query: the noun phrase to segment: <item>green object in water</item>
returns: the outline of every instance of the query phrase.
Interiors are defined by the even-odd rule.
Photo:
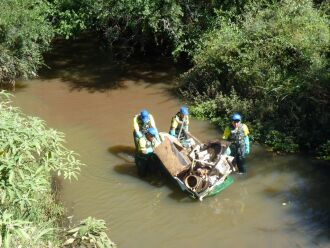
[[[219,193],[226,188],[231,185],[234,181],[234,179],[230,176],[228,176],[224,182],[222,184],[218,185],[211,191],[210,192],[207,196],[211,196],[215,195]]]

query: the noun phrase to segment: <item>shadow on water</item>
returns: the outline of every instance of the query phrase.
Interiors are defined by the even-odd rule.
[[[115,146],[113,146],[108,148],[108,152],[117,157],[123,160],[127,163],[131,163],[135,165],[134,156],[135,158],[135,148],[131,146],[119,145]]]
[[[115,164],[114,169],[117,173],[130,176],[138,179],[148,183],[153,186],[158,187],[163,187],[165,183],[165,182],[160,176],[156,175],[150,175],[143,177],[139,177],[137,171],[135,164],[124,164],[126,163],[122,164],[116,165]]]
[[[49,53],[45,55],[45,62],[47,66],[41,70],[40,74],[41,78],[48,79],[59,78],[69,84],[71,90],[79,90],[87,89],[90,93],[98,91],[102,92],[113,89],[121,88],[125,87],[124,81],[131,80],[137,83],[145,83],[154,84],[159,83],[172,84],[174,79],[177,74],[176,70],[172,65],[170,60],[166,62],[164,58],[154,57],[133,59],[122,61],[114,61],[110,52],[101,49],[95,38],[90,35],[86,35],[78,40],[58,40],[54,42],[54,49]]]
[[[288,205],[290,215],[297,216],[298,221],[292,224],[290,230],[295,231],[299,228],[307,231],[313,238],[313,243],[318,244],[324,242],[329,242],[330,238],[330,200],[329,196],[330,184],[330,163],[309,159],[311,158],[304,158],[288,160],[284,163],[277,165],[276,170],[280,172],[287,173],[295,175],[294,180],[286,190],[279,190],[275,188],[267,188],[263,191],[268,197],[280,199]]]
[[[134,147],[121,145],[116,146],[108,147],[108,151],[113,155],[123,160],[126,163],[119,164],[114,166],[114,171],[120,174],[125,175],[138,179],[156,187],[162,187],[166,186],[172,191],[168,196],[172,199],[182,202],[196,202],[188,197],[185,193],[181,191],[179,187],[176,183],[170,176],[163,173],[159,173],[145,176],[146,177],[141,177],[138,175],[137,168],[135,165],[134,159],[135,151]]]

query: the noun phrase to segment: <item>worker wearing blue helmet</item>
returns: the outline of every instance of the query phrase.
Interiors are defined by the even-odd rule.
[[[156,129],[157,130],[155,122],[153,116],[145,109],[144,109],[138,114],[134,116],[133,123],[134,130],[133,132],[135,145],[137,146],[139,139],[145,135],[147,131],[147,129],[152,127]]]
[[[141,176],[145,176],[148,172],[154,172],[158,170],[157,163],[157,158],[154,154],[154,149],[162,142],[160,142],[158,133],[156,129],[152,127],[147,129],[145,136],[143,136],[139,139],[138,144],[138,150],[135,158],[135,162],[137,166],[139,175]]]
[[[181,106],[179,112],[172,118],[171,125],[169,133],[173,136],[177,137],[179,139],[185,136],[189,131],[189,112],[187,107],[183,106]]]
[[[141,152],[143,154],[148,154],[153,153],[153,149],[159,145],[160,143],[160,142],[157,130],[155,128],[151,127],[152,128],[148,128],[146,133],[145,136],[141,137],[139,140],[139,152]]]
[[[230,155],[234,156],[235,158],[239,173],[245,173],[246,171],[245,164],[245,160],[246,156],[250,153],[249,130],[247,126],[241,122],[242,118],[240,114],[239,113],[235,113],[231,115],[231,125],[230,125],[224,129],[223,139],[230,141],[231,141],[231,144],[227,150],[227,154]]]

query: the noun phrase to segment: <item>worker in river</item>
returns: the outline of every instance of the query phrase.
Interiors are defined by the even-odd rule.
[[[182,106],[177,114],[172,118],[171,125],[169,133],[173,136],[174,136],[180,140],[181,139],[186,139],[188,138],[187,135],[189,132],[189,115],[188,108],[183,106]]]
[[[249,130],[245,124],[241,123],[242,119],[241,115],[237,113],[233,113],[231,117],[231,125],[225,128],[223,136],[223,139],[230,141],[231,143],[229,147],[226,152],[227,156],[228,155],[234,156],[238,168],[238,172],[243,175],[246,171],[245,164],[245,160],[246,156],[250,153]]]
[[[161,143],[157,130],[152,127],[147,129],[145,136],[143,136],[139,139],[138,144],[138,150],[136,155],[136,159],[135,161],[138,168],[138,171],[139,175],[144,176],[146,175],[148,171],[152,172],[158,170],[156,162],[157,163],[158,162],[157,158],[154,154],[154,148],[155,148]]]
[[[139,139],[145,135],[147,131],[148,128],[154,128],[157,130],[155,122],[153,117],[146,109],[142,109],[144,110],[141,110],[140,114],[135,115],[133,122],[134,129],[133,133],[135,145],[136,149],[138,146]],[[158,133],[157,131],[157,135],[158,137]]]

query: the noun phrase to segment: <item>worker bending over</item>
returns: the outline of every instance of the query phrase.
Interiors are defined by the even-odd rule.
[[[145,135],[149,127],[150,128],[155,128],[157,132],[157,130],[156,125],[153,116],[145,109],[143,109],[140,113],[140,114],[135,115],[134,119],[133,120],[133,125],[134,129],[133,133],[135,145],[136,149],[137,148],[139,140],[139,139]],[[157,134],[158,136],[158,131]]]
[[[146,155],[154,152],[152,150],[160,144],[160,141],[158,133],[156,129],[151,127],[152,128],[148,128],[146,133],[145,136],[141,137],[138,144],[139,152]]]
[[[138,170],[138,172],[140,176],[144,176],[149,172],[153,172],[158,170],[158,160],[156,156],[154,154],[154,148],[156,148],[161,142],[157,131],[155,128],[151,127],[152,128],[148,128],[146,134],[139,139],[138,144],[138,150],[136,155],[135,160]]]

